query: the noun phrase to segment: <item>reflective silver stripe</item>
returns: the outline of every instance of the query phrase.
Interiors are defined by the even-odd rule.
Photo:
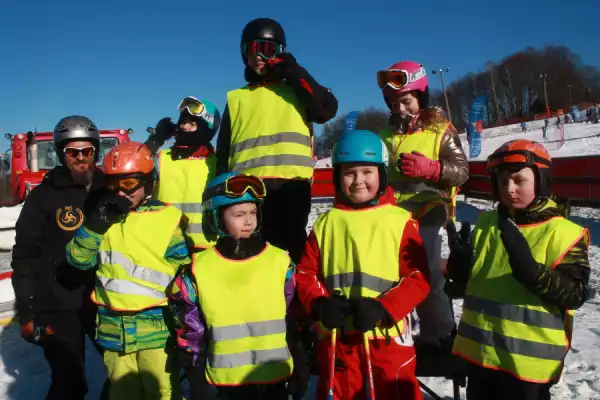
[[[311,146],[311,140],[309,135],[304,135],[297,132],[283,132],[272,135],[265,135],[254,138],[250,138],[234,144],[232,147],[232,154],[257,147],[274,145],[280,143],[292,143],[304,145],[310,148]]]
[[[99,251],[101,265],[102,264],[116,264],[122,266],[129,276],[136,279],[164,287],[166,287],[170,284],[174,277],[174,276],[145,267],[134,264],[134,263],[122,254],[114,250],[112,251]]]
[[[136,283],[135,282],[100,276],[97,276],[97,282],[104,290],[126,295],[136,295],[154,298],[161,300],[166,299],[165,293],[158,290],[152,289]]]
[[[565,325],[561,316],[555,315],[548,313],[529,309],[524,307],[496,302],[491,300],[475,297],[470,295],[465,297],[464,301],[463,308],[471,311],[511,321],[520,322],[530,326],[550,329],[561,330],[565,330]]]
[[[232,168],[232,171],[237,172],[253,168],[272,166],[280,166],[287,165],[291,166],[308,167],[313,168],[313,159],[309,156],[284,154],[282,155],[271,155],[253,158],[246,161],[236,163]]]
[[[484,330],[461,321],[458,328],[458,335],[478,343],[496,348],[502,349],[513,354],[517,354],[540,359],[562,361],[566,355],[567,349],[565,345],[555,345],[537,342],[505,336],[495,332]]]
[[[291,356],[287,347],[264,350],[252,350],[239,353],[219,355],[209,354],[208,361],[213,368],[231,368],[249,365],[257,365],[280,362],[284,362],[290,359]]]
[[[255,337],[276,334],[286,333],[286,325],[285,320],[271,320],[269,321],[252,322],[248,323],[218,327],[212,327],[211,330],[213,339],[217,341],[237,339],[247,337]]]
[[[365,273],[357,272],[352,273],[336,274],[325,278],[325,282],[328,289],[330,290],[342,288],[361,287],[382,293],[392,288],[394,282],[370,275]]]
[[[203,211],[202,203],[169,203],[180,210],[181,212],[186,213],[202,213]]]
[[[202,223],[188,223],[186,231],[186,233],[191,234],[202,234],[203,232]]]

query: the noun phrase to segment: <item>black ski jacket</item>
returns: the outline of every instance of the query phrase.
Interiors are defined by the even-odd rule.
[[[88,192],[86,188],[74,182],[67,167],[59,166],[47,173],[40,185],[35,188],[26,199],[16,225],[16,237],[11,265],[13,270],[12,283],[16,297],[19,322],[24,323],[34,320],[36,313],[48,311],[70,310],[82,308],[84,299],[90,295],[94,282],[95,270],[82,271],[68,265],[65,260],[65,247],[83,222],[83,208]],[[104,176],[100,170],[96,170],[90,189],[91,191],[104,185]]]

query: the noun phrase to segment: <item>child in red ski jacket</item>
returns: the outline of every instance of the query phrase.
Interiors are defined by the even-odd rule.
[[[426,298],[429,290],[427,259],[417,225],[410,213],[396,206],[393,191],[388,187],[386,174],[387,150],[377,135],[368,131],[354,131],[335,145],[332,156],[336,197],[333,209],[319,217],[313,227],[297,270],[298,295],[307,312],[315,319],[320,338],[317,347],[317,359],[319,367],[318,399],[326,399],[328,394],[336,399],[361,399],[373,394],[380,399],[423,399],[415,375],[416,358],[412,340],[409,313]]]

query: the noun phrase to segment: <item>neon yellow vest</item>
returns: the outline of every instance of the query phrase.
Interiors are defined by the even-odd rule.
[[[378,207],[361,210],[346,210],[333,208],[328,212],[320,215],[315,222],[313,228],[321,255],[324,281],[329,293],[339,290],[346,298],[353,299],[361,297],[375,298],[401,282],[399,274],[399,259],[400,247],[405,225],[411,221],[410,213],[393,205],[383,205]],[[403,336],[407,323],[403,320],[398,323],[398,330],[392,329],[386,337]],[[350,316],[345,323],[344,333],[356,333]],[[369,337],[385,338],[387,334],[381,329],[376,327],[375,336],[370,332]],[[320,324],[318,328],[321,333],[326,335],[331,332]]]
[[[98,254],[99,266],[96,276],[96,286],[91,297],[94,302],[116,311],[137,311],[167,304],[165,290],[172,280],[176,272],[164,257],[173,235],[179,224],[182,214],[177,208],[168,205],[163,209],[141,212],[130,211],[124,222],[112,225],[103,237]]]
[[[271,177],[289,179],[311,179],[313,171],[313,166],[310,129],[297,96],[289,86],[281,83],[275,83],[266,86],[252,87],[245,87],[228,92],[227,97],[231,126],[231,142],[229,158],[229,171],[248,173],[264,178]]]
[[[199,304],[206,322],[210,338],[206,374],[208,382],[217,385],[243,385],[276,382],[287,378],[292,374],[293,363],[286,341],[286,303],[284,293],[285,277],[291,262],[286,252],[268,244],[264,251],[255,257],[241,261],[229,260],[220,255],[214,247],[195,255],[192,270],[197,284]]]
[[[216,172],[216,156],[211,154],[207,159],[193,159],[171,160],[171,150],[161,151],[159,158],[159,178],[156,198],[163,202],[171,204],[181,210],[189,220],[186,232],[187,236],[191,238],[196,248],[206,248],[212,246],[216,240],[216,233],[205,233],[203,229],[202,194],[208,181],[214,177]]]
[[[396,164],[401,153],[409,153],[417,151],[434,161],[438,161],[441,143],[446,130],[447,124],[443,123],[419,131],[406,134],[392,134],[392,129],[388,128],[379,133],[386,146],[391,158],[388,164],[388,181],[394,190],[398,205],[412,211],[415,218],[419,219],[430,210],[437,205],[449,203],[450,194],[446,190],[438,188],[435,184],[419,178],[404,176]]]
[[[504,370],[524,381],[539,382],[548,382],[559,377],[562,369],[562,364],[567,352],[572,331],[572,311],[565,312],[546,303],[529,291],[513,277],[507,254],[501,239],[497,211],[488,211],[481,215],[473,235],[476,260],[467,287],[462,316],[452,351],[470,361],[487,368]],[[561,217],[556,217],[540,224],[520,226],[519,229],[529,244],[535,260],[550,269],[554,268],[568,251],[587,233],[585,229]]]

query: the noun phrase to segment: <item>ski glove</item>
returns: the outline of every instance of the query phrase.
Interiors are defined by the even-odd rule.
[[[121,220],[129,211],[132,204],[127,198],[120,196],[113,191],[107,189],[95,194],[90,194],[90,196],[94,196],[98,198],[90,201],[96,203],[94,208],[88,205],[85,216],[84,224],[87,229],[98,234],[105,234],[108,229],[115,223]]]
[[[152,136],[157,139],[157,142],[161,142],[163,143],[170,138],[174,136],[177,130],[177,125],[173,123],[170,117],[166,117],[161,119],[158,123],[155,128],[155,135]]]
[[[341,328],[344,324],[346,318],[350,313],[352,304],[348,299],[337,293],[330,297],[320,297],[314,300],[312,313],[315,320],[322,322],[325,327],[331,329]]]
[[[533,284],[539,279],[539,265],[534,258],[529,244],[513,220],[507,216],[500,214],[498,226],[501,232],[501,239],[508,254],[509,262],[512,272],[513,277],[523,284]]]
[[[412,153],[401,153],[398,162],[398,167],[404,175],[415,178],[422,178],[436,182],[438,181],[440,176],[441,166],[439,161],[434,161],[422,154],[414,150]]]
[[[458,283],[465,284],[468,280],[473,261],[474,251],[471,239],[471,226],[469,222],[463,220],[460,232],[457,232],[455,222],[451,219],[446,223],[446,228],[448,236],[448,244],[450,249],[450,253],[447,265],[448,274],[452,280]]]
[[[354,327],[359,331],[364,332],[371,331],[385,319],[388,314],[381,302],[373,298],[363,297],[354,303],[353,312]]]
[[[282,53],[271,59],[267,61],[269,69],[274,76],[281,79],[299,79],[298,65],[296,60],[294,56],[290,53]]]

